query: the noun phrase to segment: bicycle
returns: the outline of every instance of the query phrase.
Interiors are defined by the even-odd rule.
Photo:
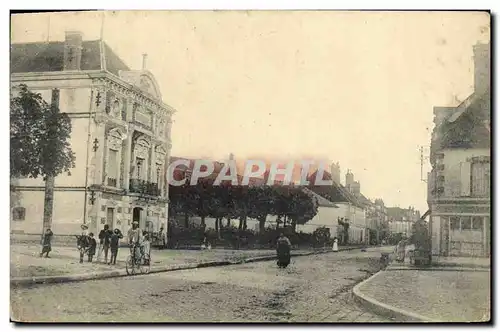
[[[143,274],[148,274],[150,271],[150,265],[151,261],[150,257],[146,257],[145,253],[143,253],[139,249],[140,255],[136,255],[137,246],[133,244],[132,249],[132,253],[127,257],[126,264],[126,271],[127,275],[132,275],[136,274],[137,269]]]

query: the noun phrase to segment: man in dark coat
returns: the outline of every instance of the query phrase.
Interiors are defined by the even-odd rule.
[[[291,243],[289,239],[282,233],[281,233],[277,241],[277,247],[276,245],[277,253],[277,264],[279,268],[283,268],[287,267],[290,263],[291,257],[290,253],[291,247]]]
[[[97,255],[97,261],[99,261],[102,254],[104,251],[104,259],[105,263],[107,263],[108,253],[110,245],[110,240],[113,233],[109,228],[109,225],[104,225],[104,229],[101,230],[99,234],[99,247]]]
[[[97,243],[93,233],[91,232],[88,237],[89,244],[88,253],[88,262],[92,262],[93,256],[95,255],[96,251]]]
[[[50,257],[48,256],[51,250],[51,241],[53,234],[53,233],[50,228],[48,228],[45,233],[43,237],[42,244],[42,252],[40,253],[40,257],[42,257],[45,253],[45,257],[48,258]]]
[[[88,250],[89,244],[89,238],[87,234],[88,228],[87,224],[82,224],[81,226],[82,232],[80,235],[76,235],[77,241],[77,247],[79,251],[80,257],[79,263],[83,263],[83,259],[85,254]]]
[[[111,264],[115,265],[119,246],[119,240],[123,238],[123,235],[119,229],[115,229],[111,237],[110,242],[111,256],[109,264]]]

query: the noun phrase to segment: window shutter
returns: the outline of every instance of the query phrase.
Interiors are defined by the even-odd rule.
[[[470,196],[471,194],[471,163],[469,162],[464,162],[460,163],[460,188],[461,186],[460,195],[463,196]]]

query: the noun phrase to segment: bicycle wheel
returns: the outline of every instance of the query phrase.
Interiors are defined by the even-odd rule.
[[[136,266],[136,265],[132,256],[133,255],[129,255],[127,258],[126,263],[126,271],[127,275],[131,275],[135,274]]]
[[[140,269],[141,273],[146,274],[148,274],[150,271],[150,260],[147,260],[147,261],[143,258],[141,263],[140,265]]]

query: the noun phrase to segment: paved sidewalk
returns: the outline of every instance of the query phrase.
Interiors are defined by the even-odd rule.
[[[490,320],[490,292],[491,288],[490,277],[490,272],[472,271],[417,270],[386,270],[378,273],[369,279],[355,287],[354,293],[367,305],[374,311],[381,313],[393,312],[404,321],[414,320],[419,321],[458,322],[485,322]]]
[[[123,271],[125,267],[125,262],[126,258],[129,254],[129,248],[120,248],[118,254],[116,265],[107,265],[102,262],[95,262],[89,263],[85,261],[81,265],[79,262],[79,253],[76,248],[66,247],[53,247],[49,258],[39,258],[40,246],[28,245],[11,245],[11,278],[25,278],[51,276],[76,275],[92,273],[101,273],[117,271]],[[246,259],[254,259],[263,258],[276,255],[274,250],[229,250],[223,249],[203,250],[152,250],[152,270],[160,268],[166,268],[188,264],[196,264],[229,261],[243,261]],[[323,251],[305,250],[293,250],[291,255],[304,255]],[[340,247],[339,249],[348,249],[352,247]]]

